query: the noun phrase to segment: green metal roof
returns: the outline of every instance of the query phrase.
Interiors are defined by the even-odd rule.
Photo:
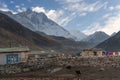
[[[29,51],[31,50],[27,47],[12,47],[10,48],[0,48],[0,53],[7,53],[16,52]]]

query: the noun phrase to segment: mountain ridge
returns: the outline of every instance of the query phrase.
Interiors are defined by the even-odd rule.
[[[75,41],[81,41],[83,39],[87,37],[87,35],[85,35],[85,34],[78,30],[69,30],[69,31],[72,35],[76,37]]]
[[[83,46],[87,46],[87,44],[85,43],[78,43],[71,39],[69,39],[62,37],[50,36],[43,33],[39,33],[38,35],[38,32],[31,31],[31,30],[23,26],[19,23],[5,14],[0,13],[0,43],[1,43],[0,47],[7,47],[11,46],[9,44],[13,45],[10,47],[15,47],[20,45],[22,46],[26,46],[30,47],[30,50],[54,50],[60,53],[74,53],[79,52],[82,48]]]
[[[33,31],[36,31],[43,32],[48,35],[61,36],[62,37],[75,39],[75,36],[71,35],[70,32],[63,28],[59,25],[50,19],[43,13],[39,13],[35,12],[30,9],[27,10],[27,11],[15,14],[11,14],[10,12],[5,12],[5,14],[6,14],[10,17],[18,22],[29,29]]]
[[[83,41],[91,43],[95,44],[93,45],[95,46],[100,43],[108,39],[110,36],[106,34],[107,33],[100,31],[98,31],[90,35],[82,40]]]
[[[107,51],[120,51],[120,30],[119,32],[112,36],[108,39],[101,43],[97,45],[96,44],[96,48],[100,48]]]
[[[23,39],[21,43],[24,44],[25,43],[24,40],[27,41],[29,41],[29,43],[33,44],[39,48],[40,48],[41,45],[41,48],[56,47],[56,45],[61,45],[59,43],[53,40],[40,35],[24,27],[20,24],[18,23],[14,20],[10,18],[8,18],[10,17],[4,14],[0,13],[0,29],[6,31],[4,32],[9,32],[9,33],[14,35],[13,39],[15,42],[14,38],[17,37],[21,40],[21,37]],[[3,36],[6,36],[4,37],[9,36],[7,37],[11,38],[13,37],[8,34],[7,34]],[[2,37],[1,40],[2,42],[6,42],[6,40],[2,40]],[[3,31],[1,31],[1,36],[3,33]],[[29,47],[31,47],[30,45]]]

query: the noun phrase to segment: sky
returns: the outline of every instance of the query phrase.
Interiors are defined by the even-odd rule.
[[[41,13],[39,12],[44,12],[47,16],[49,18],[56,22],[64,28],[68,30],[78,30],[88,35],[93,33],[97,31],[103,31],[110,35],[114,32],[118,32],[120,29],[120,0],[0,0],[0,10],[5,11],[10,11],[14,13],[14,14],[17,13],[25,11],[29,8],[36,12]]]

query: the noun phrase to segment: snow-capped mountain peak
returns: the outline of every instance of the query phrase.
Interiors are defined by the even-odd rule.
[[[42,32],[48,35],[61,36],[62,37],[71,38],[75,39],[75,37],[69,33],[69,32],[59,25],[50,19],[43,13],[42,12],[40,13],[35,12],[30,9],[26,10],[25,12],[23,12],[16,14],[7,14],[6,12],[6,14],[21,24],[26,27],[33,31]]]

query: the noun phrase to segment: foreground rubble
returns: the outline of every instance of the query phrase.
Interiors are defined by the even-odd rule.
[[[56,78],[53,80],[66,80],[67,78],[71,78],[67,80],[78,80],[78,78],[84,80],[89,80],[91,78],[94,80],[95,77],[91,77],[92,76],[96,76],[96,78],[97,78],[102,75],[99,75],[100,74],[104,72],[105,74],[101,77],[104,77],[104,75],[108,74],[109,71],[109,75],[112,75],[112,73],[110,73],[110,71],[117,72],[115,75],[114,73],[113,76],[119,74],[120,69],[120,57],[118,56],[100,57],[90,57],[72,56],[66,56],[62,57],[58,56],[57,57],[47,58],[48,57],[40,58],[35,58],[33,57],[29,59],[26,63],[21,63],[9,65],[1,65],[0,68],[0,76],[1,78],[12,77],[37,77],[40,79],[38,80],[42,80],[42,78],[40,77],[46,78],[44,77],[49,77],[49,79],[43,79],[46,80],[50,80],[50,76],[51,77]],[[109,79],[105,79],[106,77],[102,79],[105,80],[110,80],[110,77]],[[97,77],[97,73],[99,76]],[[34,80],[33,78],[32,80]],[[35,80],[37,80],[36,78]],[[102,80],[101,78],[100,80]],[[115,80],[117,80],[116,78]],[[59,79],[56,79],[57,78]]]

